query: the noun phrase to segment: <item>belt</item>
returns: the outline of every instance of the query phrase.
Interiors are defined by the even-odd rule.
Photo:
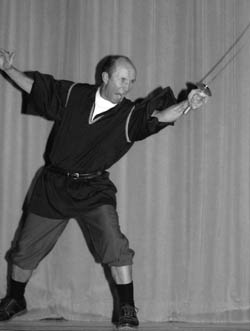
[[[95,178],[103,174],[103,172],[102,171],[98,171],[87,173],[71,172],[66,170],[59,167],[53,166],[47,166],[45,168],[52,172],[64,175],[73,179],[76,180],[82,178],[80,179],[85,179],[87,180]]]

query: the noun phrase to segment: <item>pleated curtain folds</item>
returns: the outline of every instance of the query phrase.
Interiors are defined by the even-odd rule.
[[[135,252],[134,271],[135,301],[140,310],[139,320],[166,321],[250,322],[250,316],[250,211],[249,207],[250,127],[250,31],[247,31],[216,70],[215,75],[228,62],[226,66],[211,83],[212,97],[204,108],[189,113],[156,135],[135,144],[128,154],[109,170],[118,190],[117,200],[121,227]],[[0,0],[0,47],[16,52],[15,65],[20,70],[35,70],[51,74],[56,78],[82,82],[95,83],[96,64],[107,54],[123,54],[130,57],[138,69],[137,82],[129,97],[133,99],[145,96],[158,86],[171,86],[176,96],[185,88],[187,83],[199,81],[227,51],[249,23],[250,1],[246,0],[27,0]],[[36,319],[44,317],[61,317],[72,320],[110,320],[113,310],[113,296],[101,265],[96,264],[75,221],[72,219],[51,253],[41,263],[28,284],[26,294],[29,312],[21,319]],[[21,92],[14,88],[4,77],[0,75],[0,295],[5,296],[7,264],[5,257],[16,232],[22,213],[22,205],[37,169],[43,165],[43,154],[52,123],[41,118],[21,114]]]

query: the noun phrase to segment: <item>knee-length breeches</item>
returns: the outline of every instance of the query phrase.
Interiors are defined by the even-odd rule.
[[[76,219],[83,232],[91,245],[95,255],[100,263],[107,264],[111,266],[120,266],[131,265],[134,254],[133,250],[129,248],[129,243],[127,238],[121,232],[117,213],[115,209],[112,205],[103,205],[85,213],[80,217]],[[33,270],[37,267],[39,263],[52,249],[68,223],[69,219],[53,219],[42,217],[31,212],[26,218],[16,245],[12,251],[11,256],[12,263],[26,270]]]

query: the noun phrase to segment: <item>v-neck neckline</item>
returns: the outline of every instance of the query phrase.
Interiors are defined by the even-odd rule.
[[[95,107],[95,101],[93,104],[90,111],[89,118],[88,122],[90,125],[95,123],[104,117],[106,117],[110,116],[111,113],[113,113],[115,108],[119,108],[121,104],[123,101],[119,104],[117,104],[113,107],[106,111],[102,113],[98,114],[93,118],[93,115]],[[120,110],[118,109],[114,111],[116,112]]]

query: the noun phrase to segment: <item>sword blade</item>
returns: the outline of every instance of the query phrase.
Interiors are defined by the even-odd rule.
[[[245,45],[244,45],[234,54],[235,55],[231,57],[223,66],[214,76],[212,76],[206,84],[208,85],[212,83],[225,69],[226,67],[230,65],[230,64],[242,50]]]
[[[233,43],[224,54],[212,67],[199,81],[198,83],[203,83],[203,82],[210,74],[214,72],[214,71],[219,65],[226,57],[231,51],[239,42],[243,37],[247,31],[250,27],[250,21],[242,32],[236,39]]]

